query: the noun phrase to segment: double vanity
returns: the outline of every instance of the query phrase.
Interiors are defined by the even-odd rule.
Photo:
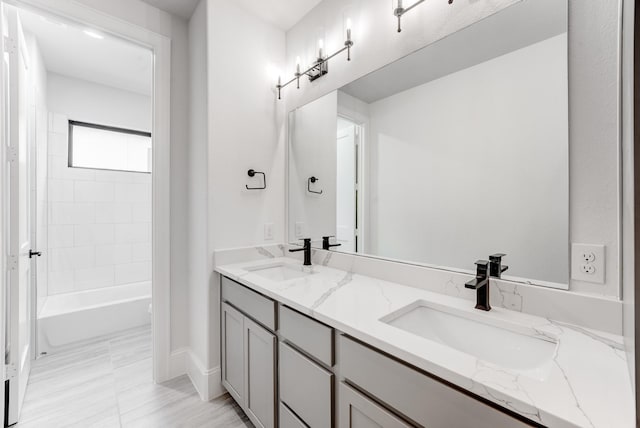
[[[360,51],[365,33],[353,32],[354,67],[332,67],[298,92],[289,86],[283,101],[287,112],[286,161],[286,246],[241,250],[221,250],[213,257],[220,277],[222,383],[258,427],[360,428],[364,427],[493,428],[530,426],[608,428],[634,427],[632,390],[622,336],[622,310],[619,298],[617,242],[606,239],[605,223],[581,188],[569,199],[570,185],[580,185],[580,162],[594,157],[575,131],[569,154],[569,63],[575,75],[584,64],[582,47],[569,56],[568,0],[522,0],[510,2],[434,2],[420,27],[422,43],[403,32],[388,46],[415,47],[373,71],[358,58],[377,64],[371,49]],[[452,32],[449,24],[470,10],[496,6],[496,12]],[[358,23],[383,12],[384,2],[359,2]]]
[[[628,386],[622,338],[498,307],[488,312],[476,310],[471,300],[448,296],[323,265],[304,266],[300,258],[277,257],[216,267],[221,279],[221,339],[223,384],[257,427],[448,427],[619,427],[630,426],[629,400],[620,398],[620,391]]]

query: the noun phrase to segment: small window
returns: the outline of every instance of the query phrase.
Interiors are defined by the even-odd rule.
[[[151,133],[80,122],[69,120],[69,156],[68,163],[69,167],[111,170],[147,173],[151,173],[151,158],[152,144]]]

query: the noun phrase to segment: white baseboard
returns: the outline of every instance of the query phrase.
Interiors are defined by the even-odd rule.
[[[186,362],[186,371],[198,393],[203,401],[209,401],[222,395],[226,392],[221,383],[221,369],[219,366],[207,370],[202,363],[192,352],[188,351],[188,358]]]
[[[189,353],[189,349],[185,347],[186,348],[180,348],[171,352],[169,360],[169,379],[171,379],[187,374],[187,361]]]
[[[201,361],[192,353],[190,349],[185,347],[173,351],[170,356],[169,367],[169,375],[171,379],[177,377],[184,375],[188,375],[200,397],[203,401],[209,401],[222,395],[226,392],[221,383],[221,370],[219,366],[209,369],[205,369]]]

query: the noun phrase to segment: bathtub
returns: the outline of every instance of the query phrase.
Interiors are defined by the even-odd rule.
[[[37,320],[38,354],[51,354],[62,348],[75,343],[108,335],[132,328],[150,324],[151,282],[143,282],[98,289],[50,296],[46,298]]]

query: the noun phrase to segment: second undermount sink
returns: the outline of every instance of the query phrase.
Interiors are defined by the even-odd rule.
[[[301,266],[283,263],[274,264],[247,268],[249,272],[256,274],[266,279],[274,281],[286,281],[305,277],[313,274],[310,268]]]
[[[423,301],[418,301],[381,319],[385,323],[465,353],[484,361],[506,368],[521,371],[530,371],[535,376],[545,376],[540,370],[553,360],[558,342],[548,337],[533,336],[533,331],[526,332],[524,327],[518,329],[508,324],[504,326],[496,325],[495,321],[484,320],[479,316],[450,308],[439,307]]]

